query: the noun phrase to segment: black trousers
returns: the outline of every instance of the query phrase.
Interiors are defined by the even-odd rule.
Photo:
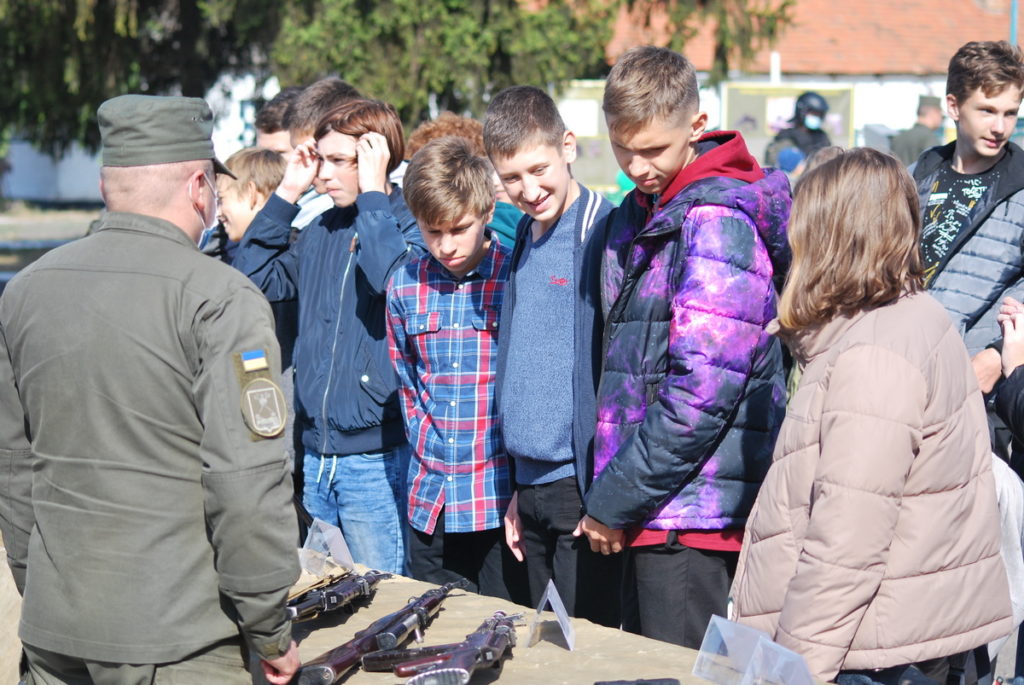
[[[469,583],[467,590],[527,605],[529,598],[525,568],[514,557],[505,544],[504,528],[473,532],[445,533],[444,514],[443,510],[431,535],[410,527],[406,556],[407,571],[413,579],[436,584],[442,584],[464,579]]]
[[[723,552],[690,548],[679,543],[674,532],[669,532],[668,541],[663,545],[628,548],[624,553],[623,606],[623,630],[698,650],[712,615],[726,616],[728,597],[738,560],[738,552]]]
[[[620,611],[621,555],[606,556],[592,552],[585,536],[575,538],[571,535],[581,518],[581,500],[575,476],[540,485],[518,485],[518,510],[523,529],[522,541],[529,582],[531,605],[536,607],[550,579],[554,581],[555,586],[570,615],[586,619],[605,626],[620,627]]]

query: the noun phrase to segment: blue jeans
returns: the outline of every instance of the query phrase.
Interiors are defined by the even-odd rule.
[[[406,477],[411,449],[404,445],[386,452],[346,455],[323,455],[307,452],[303,461],[304,488],[302,502],[311,515],[340,528],[354,560],[371,568],[392,573],[404,573],[404,537],[407,527]]]

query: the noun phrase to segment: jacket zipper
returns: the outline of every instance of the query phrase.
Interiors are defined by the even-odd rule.
[[[353,258],[355,253],[350,251],[343,275],[343,279],[339,293],[335,332],[331,350],[327,381],[324,392],[321,411],[323,430],[321,454],[326,454],[329,432],[327,414],[327,406],[329,393],[332,383],[335,364],[335,356],[340,330],[340,324],[342,316],[342,307],[344,300],[344,295]]]

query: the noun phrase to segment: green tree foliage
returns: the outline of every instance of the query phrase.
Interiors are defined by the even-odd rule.
[[[273,38],[279,3],[269,0],[0,0],[0,110],[5,113],[0,128],[16,131],[48,152],[60,154],[74,140],[94,149],[99,144],[94,111],[107,98],[129,92],[157,94],[175,93],[202,97],[224,71],[258,67]]]
[[[413,126],[422,118],[432,97],[439,108],[481,114],[490,93],[514,83],[547,86],[600,70],[617,0],[572,0],[530,5],[514,0],[317,0],[294,4],[285,18],[271,57],[281,83],[302,84],[328,72],[335,72],[367,93],[394,103],[407,125]]]
[[[698,26],[710,22],[713,28],[715,48],[709,82],[715,84],[726,78],[731,67],[744,66],[763,48],[772,45],[778,38],[783,28],[791,22],[796,0],[627,0],[629,5],[642,10],[641,14],[649,21],[655,12],[665,12],[672,27],[668,47],[684,52],[687,41],[693,38]]]
[[[251,72],[261,79],[276,74],[284,85],[303,84],[327,74],[337,73],[366,93],[394,103],[409,127],[423,119],[431,107],[481,114],[491,93],[514,83],[556,87],[573,78],[599,76],[606,72],[605,51],[615,18],[624,4],[649,18],[655,12],[667,13],[673,25],[670,47],[683,50],[697,22],[714,21],[717,45],[714,78],[722,78],[729,66],[751,57],[765,42],[776,39],[796,0],[0,0],[0,140],[13,131],[55,155],[77,140],[93,150],[99,143],[94,111],[103,100],[127,92],[203,96],[224,72]]]

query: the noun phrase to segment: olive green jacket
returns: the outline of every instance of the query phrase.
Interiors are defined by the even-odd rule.
[[[120,663],[172,662],[241,632],[260,656],[271,659],[286,650],[292,634],[283,609],[286,592],[298,576],[295,515],[290,502],[292,486],[281,440],[258,437],[243,414],[243,388],[260,376],[264,400],[284,404],[268,383],[278,381],[280,360],[270,308],[263,296],[242,274],[202,254],[182,230],[165,221],[134,214],[108,213],[95,233],[48,253],[12,280],[0,300],[0,521],[11,567],[24,598],[20,634],[27,644],[79,658]],[[261,370],[245,372],[237,354],[253,351]],[[283,411],[254,425],[261,433],[273,433]]]
[[[902,131],[894,136],[891,143],[891,152],[907,166],[914,163],[926,149],[936,146],[940,142],[935,132],[922,124],[916,122],[913,127]]]

